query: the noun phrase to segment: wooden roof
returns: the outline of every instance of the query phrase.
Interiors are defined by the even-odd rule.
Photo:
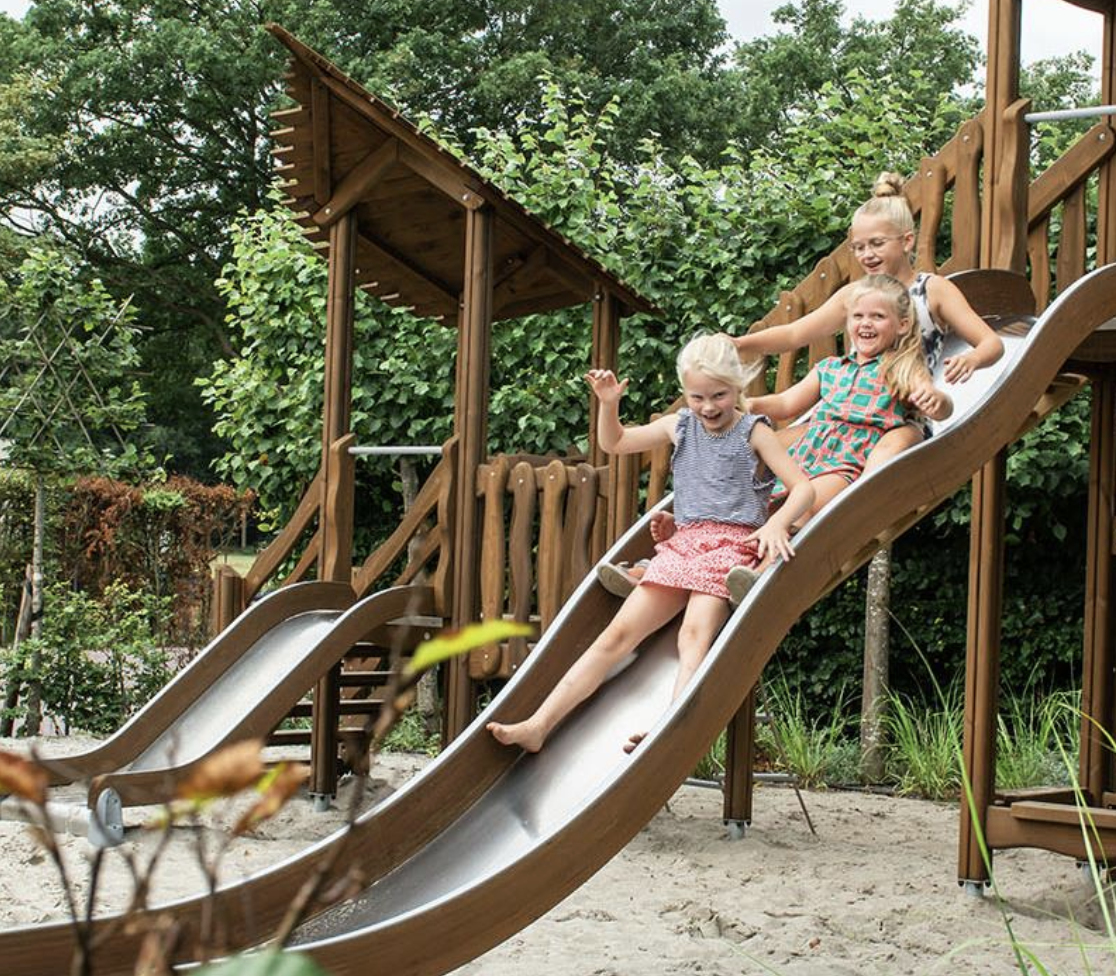
[[[467,210],[489,205],[494,213],[494,321],[586,303],[606,289],[618,298],[623,313],[656,311],[650,303],[395,111],[279,26],[268,28],[292,53],[287,92],[298,106],[274,113],[284,127],[273,133],[278,170],[285,179],[289,205],[314,245],[328,253],[330,225],[354,207],[357,221],[357,284],[390,304],[412,307],[417,314],[456,323],[465,267],[465,219]]]
[[[1104,14],[1112,14],[1116,8],[1116,0],[1066,0],[1072,5],[1099,13]]]

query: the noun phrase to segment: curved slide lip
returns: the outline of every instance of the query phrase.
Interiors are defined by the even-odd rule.
[[[613,856],[663,804],[735,711],[790,625],[819,596],[862,563],[892,525],[911,525],[926,507],[948,496],[1012,438],[1059,368],[1089,334],[1116,314],[1116,267],[1109,266],[1078,281],[1050,307],[1027,336],[1025,351],[976,404],[968,417],[854,485],[798,535],[797,557],[763,579],[737,610],[681,698],[654,724],[640,748],[567,804],[568,812],[511,860],[389,918],[346,931],[325,914],[303,928],[304,948],[336,974],[364,972],[370,957],[385,971],[440,973],[482,953],[550,908]],[[541,768],[547,753],[578,734],[626,694],[625,685],[653,672],[660,645],[672,641],[668,630],[560,729],[538,757],[524,757],[495,743],[482,726],[489,719],[515,720],[533,710],[617,604],[590,578],[583,582],[529,659],[481,718],[415,780],[362,818],[349,836],[345,868],[358,862],[369,878],[396,885],[410,857],[435,847],[431,842],[513,768]],[[297,857],[218,893],[219,909],[229,921],[231,944],[243,945],[266,939],[301,880],[342,838],[335,834]],[[66,965],[69,937],[67,926],[61,924],[0,932],[0,951],[11,974],[42,972],[48,956]],[[137,946],[123,936],[107,945],[97,959],[99,973],[127,972]],[[628,554],[646,532],[646,517],[621,539],[606,558]],[[167,905],[184,923],[197,916],[202,898]]]
[[[250,648],[276,626],[298,614],[319,610],[343,610],[353,604],[354,594],[348,584],[312,581],[293,585],[268,594],[252,605],[206,647],[113,735],[93,749],[72,756],[39,760],[51,774],[51,786],[86,780],[124,768],[139,756],[159,737],[168,732],[190,706],[242,658]]]
[[[259,637],[213,682],[190,702],[167,733],[151,743],[127,769],[95,777],[90,791],[91,803],[103,789],[113,788],[124,805],[164,802],[173,795],[175,785],[223,746],[246,739],[266,737],[320,678],[377,625],[408,615],[428,615],[434,611],[433,590],[425,586],[401,586],[374,593],[341,611],[336,609],[302,610],[280,622]]]

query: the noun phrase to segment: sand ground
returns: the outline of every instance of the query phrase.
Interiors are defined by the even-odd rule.
[[[1116,945],[1108,938],[1095,885],[1071,860],[1042,851],[1004,851],[996,857],[996,878],[1004,902],[969,895],[956,884],[957,805],[837,791],[804,794],[818,836],[811,835],[792,788],[761,785],[756,792],[755,821],[742,840],[730,838],[720,820],[719,792],[685,785],[623,851],[584,886],[518,935],[456,972],[463,976],[658,976],[668,974],[823,976],[950,973],[989,976],[1022,972],[1007,935],[1006,915],[1017,937],[1051,973],[1116,975]],[[0,928],[64,918],[64,900],[53,867],[23,824],[5,821],[0,825]],[[237,843],[224,860],[223,878],[242,877],[292,855],[344,822],[343,803],[322,814],[300,796],[254,836]],[[156,900],[180,897],[200,890],[196,835],[184,829],[176,833],[157,875]],[[364,790],[368,804],[422,768],[425,757],[393,754],[377,766]],[[116,849],[101,885],[105,907],[123,905],[131,891],[130,873]],[[83,838],[66,834],[62,843],[73,875],[82,879],[90,847]],[[152,836],[130,829],[123,848],[141,856],[152,847]],[[89,745],[77,739],[46,741],[43,752],[58,754]],[[126,824],[140,824],[151,811],[127,810]],[[200,836],[212,851],[218,833],[206,831]],[[0,740],[0,748],[27,749],[26,743]],[[1108,889],[1108,912],[1116,911],[1112,889]]]

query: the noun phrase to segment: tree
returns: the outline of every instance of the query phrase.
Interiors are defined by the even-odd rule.
[[[0,436],[6,464],[32,471],[35,477],[31,618],[31,638],[38,638],[42,611],[45,505],[44,480],[50,476],[85,471],[134,470],[147,460],[140,446],[124,437],[143,423],[143,397],[132,374],[138,365],[135,343],[134,309],[115,300],[100,281],[82,274],[75,261],[64,254],[39,248],[29,254],[14,280],[0,279]],[[38,661],[31,657],[26,733],[37,734],[39,719]]]
[[[981,56],[977,40],[954,26],[960,11],[935,0],[899,0],[892,18],[875,22],[858,16],[847,28],[840,23],[845,9],[843,0],[805,0],[777,8],[772,15],[775,23],[787,29],[737,46],[734,58],[744,96],[737,135],[745,146],[778,145],[797,111],[828,87],[851,98],[846,85],[854,73],[877,84],[867,97],[898,95],[894,88],[906,88],[912,75],[921,78],[915,102],[923,112],[933,110],[936,102],[972,82]],[[908,138],[919,138],[917,127],[912,126]]]

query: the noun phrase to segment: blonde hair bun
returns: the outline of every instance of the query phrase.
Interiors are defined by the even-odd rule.
[[[901,175],[893,172],[883,172],[877,178],[872,187],[872,196],[877,197],[885,197],[902,196],[904,192],[905,181]]]

